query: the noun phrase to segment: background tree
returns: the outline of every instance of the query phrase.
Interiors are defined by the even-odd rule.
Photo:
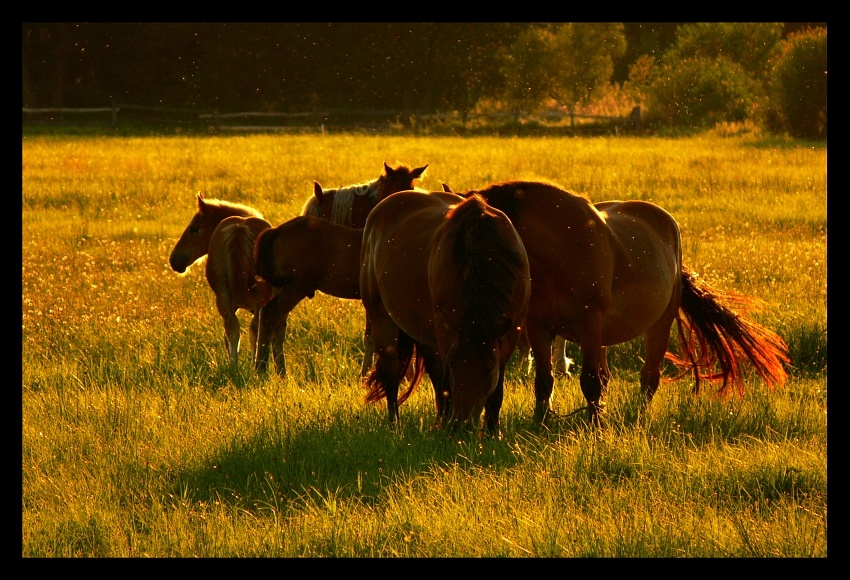
[[[786,40],[782,41],[773,60],[773,68],[769,90],[771,97],[771,107],[766,113],[766,125],[775,131],[786,130],[794,137],[816,139],[826,138],[827,126],[827,30],[823,27],[812,27],[791,34]]]
[[[645,120],[650,124],[696,129],[710,127],[719,122],[737,122],[757,119],[759,110],[766,102],[765,82],[769,72],[770,56],[781,38],[783,30],[782,23],[698,23],[681,25],[678,29],[675,43],[663,54],[660,64],[656,65],[641,58],[634,65],[630,76],[635,80],[646,104]]]
[[[573,114],[577,107],[588,105],[600,87],[609,85],[613,74],[614,60],[620,58],[625,52],[626,44],[623,25],[619,23],[566,23],[551,25],[533,25],[521,31],[511,46],[504,60],[503,71],[505,78],[505,100],[514,107],[535,110],[545,107],[548,101],[553,101]]]

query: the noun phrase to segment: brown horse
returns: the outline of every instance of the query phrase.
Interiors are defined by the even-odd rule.
[[[314,196],[308,199],[301,211],[301,215],[310,215],[322,217],[339,224],[355,228],[363,228],[368,214],[377,203],[394,192],[414,189],[414,182],[423,177],[428,165],[414,168],[401,164],[394,168],[384,162],[384,174],[370,182],[324,190],[318,182],[314,180]],[[371,367],[374,355],[374,350],[367,321],[364,337],[364,355],[361,367],[361,376],[365,375]]]
[[[721,394],[730,383],[743,393],[742,361],[749,360],[761,378],[771,387],[784,384],[787,376],[783,365],[789,362],[786,343],[777,334],[745,317],[758,302],[752,297],[714,290],[683,264],[679,226],[671,215],[660,207],[645,201],[606,201],[597,204],[548,182],[505,181],[460,194],[465,197],[480,195],[490,205],[503,211],[511,220],[523,240],[528,255],[533,282],[526,327],[535,362],[535,419],[542,422],[551,411],[552,382],[551,341],[559,335],[580,345],[582,360],[580,383],[592,420],[597,421],[610,374],[606,347],[646,335],[646,356],[640,375],[640,386],[648,404],[659,386],[664,355],[687,372],[692,370],[698,391],[700,380],[722,379]],[[666,351],[673,323],[677,323],[681,358]]]
[[[286,374],[285,356],[283,347],[289,314],[302,299],[314,297],[316,290],[338,298],[359,299],[360,250],[363,230],[344,226],[315,216],[299,216],[267,230],[258,235],[254,249],[255,272],[258,279],[274,288],[275,299],[261,310],[259,333],[255,360],[257,371],[264,372],[268,369],[269,349],[273,354],[277,371],[281,376]]]
[[[552,364],[554,374],[562,376],[570,376],[569,368],[574,362],[572,359],[566,356],[566,341],[558,335],[555,339],[555,345],[552,354]],[[533,359],[526,332],[522,332],[517,347],[519,358],[520,367],[528,366],[528,372],[531,372],[531,363]],[[442,181],[441,185],[444,192],[450,193],[454,193],[450,186]]]
[[[386,398],[389,422],[398,420],[398,410],[427,371],[435,390],[438,424],[454,427],[463,423],[477,425],[484,409],[487,432],[498,433],[505,367],[516,345],[526,313],[530,291],[529,266],[523,244],[507,217],[475,195],[466,200],[451,193],[410,191],[393,194],[374,208],[367,219],[361,251],[360,285],[361,297],[370,321],[378,360],[366,380],[368,403]],[[413,361],[415,372],[407,389],[399,395],[399,383]]]
[[[272,297],[272,288],[266,284],[255,280],[253,269],[253,247],[258,234],[271,226],[259,212],[247,206],[214,199],[206,200],[201,192],[197,196],[198,208],[170,254],[169,262],[173,270],[182,274],[191,264],[208,254],[205,270],[206,278],[216,297],[216,306],[225,323],[224,344],[232,364],[237,364],[240,341],[240,323],[236,313],[240,308],[248,311],[253,315],[249,326],[249,335],[252,358],[256,347],[259,320],[257,316],[260,310]]]

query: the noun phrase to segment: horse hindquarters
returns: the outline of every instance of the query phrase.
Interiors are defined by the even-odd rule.
[[[250,312],[255,316],[263,305],[271,296],[271,288],[254,280],[254,269],[253,248],[257,235],[270,226],[265,220],[254,217],[231,216],[221,221],[211,235],[205,273],[208,282],[216,297],[216,306],[224,321],[225,331],[225,345],[232,365],[237,363],[241,330],[237,312],[241,308]],[[253,319],[249,329],[251,347],[253,356],[258,336],[258,326]]]

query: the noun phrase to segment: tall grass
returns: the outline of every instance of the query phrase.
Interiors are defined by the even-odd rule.
[[[361,135],[160,137],[23,137],[22,146],[22,553],[23,557],[826,557],[826,149],[824,144],[761,141],[750,135],[686,138],[411,138]],[[287,340],[287,378],[255,376],[244,347],[238,367],[230,369],[222,343],[224,330],[199,264],[180,277],[168,267],[168,254],[195,210],[195,193],[253,205],[275,225],[298,214],[316,179],[326,188],[362,182],[378,176],[384,163],[430,164],[421,186],[438,190],[442,181],[459,191],[504,179],[547,179],[596,200],[637,198],[653,201],[670,211],[682,226],[685,261],[715,286],[763,298],[766,308],[755,317],[789,341],[793,366],[787,386],[771,392],[754,376],[744,398],[717,399],[708,388],[693,396],[688,379],[664,383],[648,411],[639,414],[636,400],[642,340],[612,347],[606,430],[592,429],[575,410],[584,405],[576,376],[557,379],[554,406],[563,417],[545,429],[532,423],[532,376],[514,362],[508,369],[501,439],[452,438],[431,430],[435,401],[428,382],[401,408],[401,424],[391,430],[383,406],[365,406],[359,377],[363,315],[361,304],[322,295],[301,303],[291,315]]]

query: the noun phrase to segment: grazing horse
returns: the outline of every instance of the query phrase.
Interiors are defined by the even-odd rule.
[[[686,372],[693,371],[696,392],[701,379],[722,379],[720,393],[725,393],[730,383],[743,393],[742,362],[748,360],[769,387],[784,384],[787,375],[783,365],[789,362],[787,346],[781,336],[745,317],[758,302],[752,297],[713,289],[682,263],[680,230],[674,218],[659,206],[643,201],[610,201],[593,204],[587,199],[547,182],[505,181],[460,194],[465,197],[482,196],[490,205],[505,212],[522,238],[529,258],[532,286],[526,328],[535,363],[535,419],[542,422],[551,411],[552,378],[551,343],[559,335],[580,345],[582,360],[580,384],[592,420],[597,423],[610,373],[607,361],[607,347],[646,335],[646,357],[639,376],[645,403],[649,403],[659,386],[662,361],[666,357]],[[666,351],[673,324],[677,323],[680,357]]]
[[[232,365],[237,364],[240,341],[240,323],[236,312],[240,308],[251,312],[252,318],[249,327],[249,335],[252,358],[256,347],[259,320],[257,316],[261,308],[272,299],[272,287],[254,279],[253,248],[257,235],[271,226],[258,211],[247,206],[214,199],[205,199],[202,193],[197,193],[198,208],[170,254],[169,262],[173,270],[182,274],[194,262],[208,254],[205,270],[206,278],[215,295],[217,308],[224,322],[224,344]]]
[[[378,204],[367,217],[361,251],[360,290],[378,357],[374,368],[364,381],[369,390],[365,401],[374,403],[386,397],[390,424],[398,420],[398,408],[407,398],[427,371],[434,387],[438,425],[454,428],[462,424],[477,426],[483,409],[486,429],[489,434],[498,434],[505,366],[519,340],[531,290],[527,256],[519,236],[505,215],[476,195],[465,199],[449,192],[398,192]],[[406,390],[399,395],[399,383],[413,362],[414,374]]]
[[[316,291],[344,299],[360,299],[359,285],[360,253],[363,229],[347,227],[312,215],[299,216],[264,231],[258,236],[254,249],[255,276],[274,289],[275,297],[260,313],[260,327],[256,359],[257,371],[266,372],[270,347],[279,375],[285,375],[286,369],[283,345],[289,314],[302,299],[314,297]]]
[[[314,194],[304,205],[300,216],[275,228],[256,244],[254,254],[257,276],[274,287],[275,299],[261,312],[255,366],[259,372],[267,372],[271,349],[278,375],[286,375],[285,355],[283,347],[289,314],[302,299],[314,297],[316,290],[340,298],[359,299],[359,257],[362,229],[369,211],[381,200],[398,191],[414,189],[414,181],[422,177],[428,166],[413,168],[403,165],[392,168],[385,162],[383,175],[370,182],[324,190],[318,182],[314,182]],[[373,359],[373,350],[368,321],[363,335],[365,351],[360,375],[365,375]]]
[[[558,336],[555,340],[555,346],[552,355],[552,360],[553,370],[555,374],[563,376],[570,376],[569,368],[573,363],[572,359],[566,356],[566,343],[562,337]],[[523,332],[519,340],[517,347],[521,367],[528,364],[528,372],[531,372],[531,362],[533,361],[528,340],[527,333]],[[443,192],[454,193],[449,185],[443,182],[441,184]]]

